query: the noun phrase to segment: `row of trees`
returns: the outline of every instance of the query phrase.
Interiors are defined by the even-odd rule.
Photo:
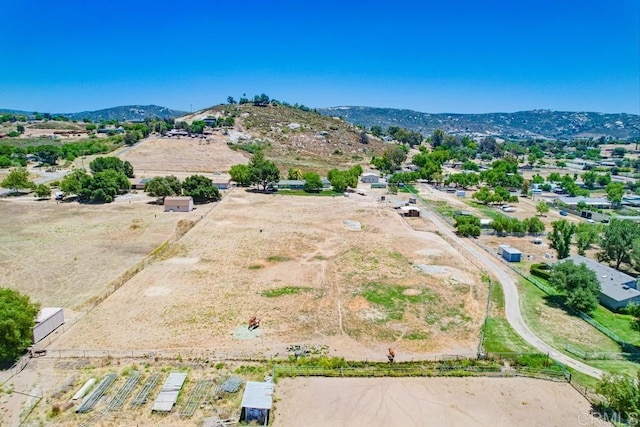
[[[60,184],[60,189],[68,194],[75,194],[80,202],[93,203],[109,203],[113,201],[116,195],[125,193],[129,190],[131,186],[129,178],[134,176],[134,169],[128,161],[123,161],[115,157],[98,157],[89,164],[92,174],[88,174],[84,169],[75,170],[70,174],[64,177]]]
[[[357,186],[359,178],[363,171],[361,165],[356,165],[351,168],[347,170],[343,170],[333,169],[329,171],[327,177],[331,184],[334,191],[339,192],[344,192],[348,187],[354,188]]]
[[[500,186],[495,187],[492,192],[488,186],[484,186],[477,191],[473,194],[472,198],[483,204],[501,204],[507,202],[518,202],[518,196],[512,196],[509,191],[504,188]]]
[[[625,220],[613,219],[608,226],[584,223],[577,225],[564,220],[552,222],[553,229],[549,234],[551,248],[556,250],[558,259],[563,259],[569,257],[574,235],[579,254],[583,255],[593,244],[598,244],[601,250],[597,255],[599,261],[613,263],[618,270],[622,263],[633,265],[636,269],[640,269],[640,228],[634,221],[626,219]]]
[[[164,203],[164,198],[168,196],[176,196],[178,195],[191,196],[195,203],[206,203],[219,200],[221,196],[218,188],[213,185],[210,179],[202,175],[194,175],[187,177],[182,183],[175,176],[159,177],[155,177],[145,183],[145,191],[151,196],[160,198]]]
[[[255,152],[249,164],[238,164],[231,167],[229,172],[233,181],[243,186],[256,185],[265,191],[269,185],[279,181],[280,177],[280,171],[272,161],[265,159],[263,151],[258,148]]]

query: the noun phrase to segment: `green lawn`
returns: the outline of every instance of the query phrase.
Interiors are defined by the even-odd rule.
[[[520,303],[525,321],[538,336],[550,345],[559,350],[565,352],[566,345],[569,344],[585,352],[601,352],[616,353],[622,351],[618,344],[584,321],[579,317],[569,314],[561,304],[557,297],[550,297],[528,281],[521,278],[518,283],[519,292],[521,296]]]
[[[489,317],[485,323],[483,344],[485,352],[490,353],[534,353],[538,351],[530,345],[512,329],[506,318],[502,317]]]
[[[592,318],[615,334],[623,340],[633,345],[640,347],[640,332],[632,329],[632,316],[623,314],[615,313],[600,305],[599,305],[595,311],[590,314]],[[545,279],[536,277],[536,279],[550,287]]]
[[[490,289],[490,299],[491,301],[490,314],[486,321],[484,328],[483,345],[485,352],[492,353],[509,353],[513,352],[518,353],[538,352],[513,330],[504,315],[504,294],[501,285],[493,282]]]
[[[592,318],[616,334],[622,339],[631,344],[640,347],[640,332],[632,329],[632,323],[633,317],[630,315],[615,313],[600,305],[591,315]]]

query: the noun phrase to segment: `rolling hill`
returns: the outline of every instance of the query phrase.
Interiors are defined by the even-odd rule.
[[[385,129],[391,125],[419,131],[425,135],[430,134],[438,128],[452,134],[459,133],[498,136],[511,139],[537,138],[556,139],[586,138],[591,137],[597,138],[602,136],[625,140],[640,138],[640,116],[626,113],[612,114],[589,112],[563,112],[547,110],[536,110],[511,113],[463,114],[430,114],[410,110],[353,106],[318,109],[320,113],[330,116],[339,116],[352,123],[369,127],[377,125]]]
[[[129,105],[115,107],[93,111],[87,111],[75,113],[51,113],[52,116],[65,116],[72,120],[81,120],[86,118],[93,122],[99,122],[102,120],[109,121],[107,120],[128,121],[143,120],[148,117],[151,118],[176,118],[187,113],[183,111],[173,110],[169,108],[153,105]],[[33,114],[33,111],[26,111],[7,109],[0,109],[0,113],[7,113],[28,116]]]
[[[324,173],[333,167],[345,168],[357,163],[368,162],[373,155],[381,154],[385,145],[379,138],[369,137],[366,145],[361,142],[360,129],[344,120],[322,115],[316,112],[281,105],[255,106],[251,104],[242,105],[219,105],[191,114],[186,115],[178,119],[190,122],[212,116],[216,117],[235,116],[235,128],[227,131],[232,142],[230,146],[236,150],[251,151],[256,144],[262,147],[266,156],[274,160],[281,169],[296,168],[318,171]]]

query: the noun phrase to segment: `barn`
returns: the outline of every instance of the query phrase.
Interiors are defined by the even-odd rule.
[[[164,212],[189,212],[193,210],[193,198],[189,196],[169,196],[164,198]]]
[[[255,421],[260,425],[268,425],[270,413],[272,407],[272,403],[274,388],[274,384],[269,382],[258,382],[248,381],[242,398],[240,422],[250,422]]]

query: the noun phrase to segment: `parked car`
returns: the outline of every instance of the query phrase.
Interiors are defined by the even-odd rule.
[[[566,211],[562,210],[560,210],[559,213],[561,216],[566,216],[569,214]]]

